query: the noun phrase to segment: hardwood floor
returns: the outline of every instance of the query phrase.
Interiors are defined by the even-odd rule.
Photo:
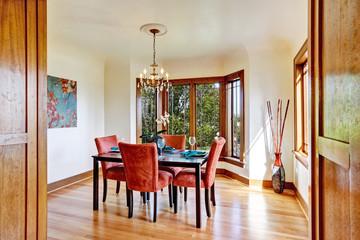
[[[190,238],[201,239],[306,239],[308,232],[308,222],[295,197],[293,191],[285,190],[283,194],[276,194],[270,189],[251,189],[239,182],[223,176],[216,176],[216,207],[212,207],[212,218],[207,218],[205,209],[204,192],[202,188],[202,229],[195,229],[195,189],[188,188],[188,200],[185,204],[183,200],[184,194],[180,194],[178,214],[174,215],[173,208],[169,208],[167,188],[162,192],[158,191],[158,215],[156,224],[152,222],[152,204],[153,197],[151,193],[151,200],[146,205],[142,204],[139,193],[134,192],[134,211],[132,220],[127,218],[128,210],[126,206],[125,186],[122,182],[120,194],[115,193],[116,182],[111,180],[108,184],[108,194],[106,203],[100,202],[98,211],[92,211],[92,178],[77,183],[48,194],[48,239],[160,239],[180,239],[185,240]],[[100,183],[100,195],[102,195],[102,184]]]

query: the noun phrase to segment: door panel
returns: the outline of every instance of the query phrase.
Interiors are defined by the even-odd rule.
[[[311,136],[311,174],[312,178],[311,189],[311,209],[312,239],[360,239],[360,189],[359,167],[360,157],[360,47],[360,2],[356,0],[318,0],[309,2],[310,10],[310,73],[312,84],[312,109],[311,122],[313,126]]]
[[[24,239],[25,227],[25,203],[26,199],[25,182],[25,165],[25,144],[18,144],[16,145],[0,146],[0,187],[1,191],[0,204],[0,230],[1,228],[0,239]]]
[[[46,60],[46,0],[0,0],[0,124],[0,239],[46,239],[46,183]]]

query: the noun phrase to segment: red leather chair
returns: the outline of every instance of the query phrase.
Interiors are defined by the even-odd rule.
[[[173,180],[173,176],[169,172],[163,171],[158,169],[158,158],[157,147],[155,143],[141,144],[128,144],[119,142],[118,145],[121,153],[126,175],[127,187],[129,198],[129,208],[128,217],[132,219],[133,213],[133,190],[146,193],[150,192],[154,192],[154,203],[153,222],[156,222],[157,208],[157,192],[167,186],[169,187],[169,192],[171,192],[171,186],[170,184]]]
[[[124,168],[122,163],[118,163],[108,162],[101,161],[102,170],[103,176],[104,189],[103,194],[103,202],[107,201],[106,200],[107,192],[107,179],[116,180],[117,184],[116,193],[119,193],[120,187],[120,181],[126,181]],[[112,135],[112,136],[103,137],[99,138],[95,138],[96,148],[97,146],[98,154],[100,154],[105,153],[111,151],[111,147],[117,147],[118,143],[118,140],[116,135]]]
[[[166,146],[169,146],[174,148],[175,149],[185,150],[186,144],[186,135],[160,135],[165,139],[166,143]],[[178,167],[172,167],[164,166],[160,166],[159,169],[160,170],[166,171],[171,173],[175,179],[175,176],[184,168]],[[180,187],[180,192],[182,192],[182,190]],[[172,204],[169,206],[172,207]]]
[[[215,188],[214,184],[217,164],[223,147],[226,141],[222,136],[218,140],[213,142],[211,147],[207,161],[206,170],[201,170],[201,188],[205,188],[205,201],[207,216],[211,218],[211,213],[209,203],[209,190],[211,187],[212,194],[211,200],[214,206],[216,205],[215,200]],[[185,169],[178,173],[173,182],[174,188],[174,212],[177,213],[177,186],[188,187],[195,187],[196,181],[195,173],[195,169]]]

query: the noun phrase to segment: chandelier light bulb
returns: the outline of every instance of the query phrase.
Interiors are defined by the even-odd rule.
[[[146,75],[146,69],[144,69],[143,73],[144,71],[144,75]]]
[[[161,69],[161,74],[165,73],[164,72],[164,69],[162,67]]]

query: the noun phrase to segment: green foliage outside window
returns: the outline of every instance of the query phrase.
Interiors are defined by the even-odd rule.
[[[220,128],[219,130],[220,110],[220,103],[219,98],[220,90],[218,82],[213,84],[204,84],[196,85],[196,130],[197,136],[196,141],[197,149],[205,150],[209,150],[215,137],[219,136]]]
[[[152,88],[143,88],[141,91],[142,101],[142,105],[141,109],[142,113],[142,135],[153,134],[155,133],[156,129],[156,121],[155,123],[156,117],[156,93],[154,89]]]
[[[190,85],[179,85],[177,86],[172,86],[169,91],[169,107],[168,111],[170,115],[169,122],[169,135],[181,135],[185,134],[188,142],[189,137],[190,129]],[[188,143],[186,144],[188,147]]]

